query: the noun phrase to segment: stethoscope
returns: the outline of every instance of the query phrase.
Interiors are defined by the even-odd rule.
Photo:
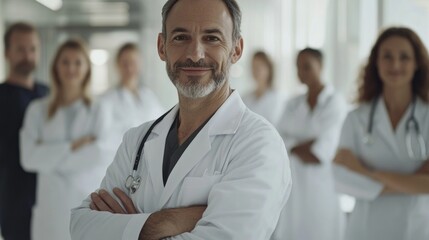
[[[163,120],[163,119],[173,108],[154,121],[144,136],[139,146],[135,160],[133,167],[132,172],[127,178],[125,182],[125,187],[129,190],[131,194],[135,193],[139,187],[141,183],[141,177],[137,175],[137,171],[141,157],[141,154],[145,144],[154,127],[160,122]]]
[[[411,115],[409,117],[406,122],[406,146],[408,155],[411,159],[418,160],[425,160],[426,156],[426,144],[424,139],[421,133],[419,125],[417,119],[415,118],[416,98],[414,96],[412,103]],[[378,98],[375,98],[372,103],[369,118],[369,122],[367,128],[366,134],[363,138],[363,142],[368,145],[373,143],[372,133],[374,120],[375,111],[378,103]],[[419,148],[419,155],[418,157],[413,148],[411,133],[411,130],[414,130],[416,134],[416,138]]]

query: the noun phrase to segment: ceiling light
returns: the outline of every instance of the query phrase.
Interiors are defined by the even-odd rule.
[[[91,61],[94,65],[101,66],[107,63],[109,55],[107,51],[102,49],[94,49],[90,51],[90,57]]]
[[[89,16],[89,20],[90,26],[125,26],[129,24],[129,18],[128,14],[93,14]]]

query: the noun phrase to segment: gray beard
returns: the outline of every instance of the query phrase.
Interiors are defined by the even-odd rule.
[[[218,89],[223,85],[226,80],[227,75],[228,76],[231,64],[231,60],[228,58],[228,62],[221,68],[219,72],[216,72],[216,69],[218,69],[217,65],[209,65],[205,64],[202,60],[196,63],[192,63],[188,61],[186,63],[182,63],[176,64],[173,68],[170,63],[167,61],[166,65],[167,73],[171,81],[176,87],[180,95],[188,98],[195,99],[202,98],[212,93]],[[182,83],[177,79],[179,79],[180,71],[179,67],[183,66],[202,67],[212,67],[212,80],[208,84],[204,84],[200,83],[200,77],[188,77],[188,81],[186,83]]]

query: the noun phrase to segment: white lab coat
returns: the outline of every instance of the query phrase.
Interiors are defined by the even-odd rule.
[[[336,240],[342,237],[343,219],[339,206],[339,201],[335,189],[331,169],[331,163],[336,150],[342,124],[347,112],[347,108],[345,100],[334,92],[332,86],[325,86],[318,98],[317,104],[312,112],[307,103],[307,94],[300,95],[288,101],[278,126],[279,131],[289,152],[295,146],[310,140],[315,140],[311,150],[314,155],[321,161],[321,165],[305,164],[294,154],[290,155],[293,181],[293,186],[291,196],[281,216],[278,227],[272,239],[281,240]]]
[[[72,131],[66,129],[66,122],[64,110],[60,107],[52,119],[47,120],[47,114],[49,102],[48,97],[31,103],[26,113],[23,128],[20,136],[21,164],[26,171],[37,173],[37,196],[36,205],[33,211],[32,228],[32,240],[45,240],[49,239],[62,240],[70,239],[69,228],[70,210],[80,204],[81,200],[85,197],[99,185],[108,166],[113,161],[114,151],[109,150],[108,145],[103,139],[103,134],[107,127],[106,114],[99,105],[92,104],[88,109],[80,99],[71,105],[77,110],[76,115],[71,123]],[[91,134],[97,138],[95,143],[85,146],[78,150],[73,152],[71,148],[72,141]],[[71,139],[66,138],[67,132],[71,133]]]
[[[341,166],[335,166],[334,173],[338,190],[355,197],[357,200],[354,210],[351,214],[346,232],[346,240],[378,240],[382,239],[397,240],[429,240],[429,195],[408,195],[402,194],[380,195],[384,187],[381,183],[348,170]],[[411,160],[407,153],[405,138],[406,121],[411,113],[411,107],[409,107],[397,126],[396,131],[393,130],[389,119],[384,100],[379,99],[374,117],[372,139],[372,144],[368,145],[364,143],[363,139],[366,134],[371,104],[362,105],[348,115],[342,130],[339,148],[351,150],[364,164],[372,169],[407,174],[413,173],[421,167],[424,161]],[[429,106],[418,99],[415,111],[415,115],[426,142],[426,148],[429,140]]]
[[[247,109],[236,90],[218,110],[195,138],[180,158],[170,175],[164,188],[162,174],[163,155],[166,137],[178,110],[177,106],[154,128],[144,148],[142,159],[138,169],[138,175],[142,177],[142,183],[136,193],[130,195],[140,214],[130,215],[122,215],[93,211],[88,208],[91,199],[87,198],[79,208],[73,210],[71,226],[72,239],[78,240],[137,239],[142,228],[149,215],[161,209],[183,207],[195,205],[208,205],[203,217],[192,232],[185,233],[168,239],[194,239],[253,240],[268,239],[274,230],[282,207],[289,196],[291,185],[291,178],[288,157],[280,136],[267,121]],[[147,123],[139,127],[131,130],[126,134],[113,163],[109,168],[101,187],[111,192],[115,186],[128,193],[130,192],[124,187],[127,176],[131,173],[138,146],[151,123]]]
[[[274,125],[277,125],[283,109],[284,105],[284,98],[277,91],[273,90],[269,90],[258,99],[253,92],[247,94],[243,96],[243,101],[249,109],[258,114],[262,116]]]
[[[164,113],[164,109],[160,104],[155,94],[149,89],[143,86],[139,87],[138,92],[138,97],[133,94],[132,92],[120,86],[109,91],[101,97],[101,102],[110,109],[113,121],[112,132],[116,131],[118,139],[118,146],[125,132],[131,128],[136,127],[146,122],[156,119]]]

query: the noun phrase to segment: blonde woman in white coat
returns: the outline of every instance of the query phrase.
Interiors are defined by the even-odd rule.
[[[106,149],[102,139],[108,124],[103,109],[91,101],[87,93],[90,82],[91,71],[89,58],[83,45],[80,41],[68,40],[59,47],[52,66],[53,90],[52,96],[34,102],[30,106],[26,114],[20,138],[21,144],[21,162],[25,170],[38,173],[37,199],[32,224],[32,240],[45,240],[49,239],[62,240],[70,239],[69,228],[70,209],[79,205],[82,198],[87,196],[91,191],[99,185],[110,161],[113,160],[113,152]]]
[[[297,59],[298,76],[302,83],[308,87],[308,92],[289,100],[278,125],[278,129],[290,154],[293,184],[291,196],[282,214],[276,231],[272,238],[278,240],[336,240],[340,239],[342,232],[342,215],[340,210],[331,170],[331,163],[337,147],[341,126],[347,111],[346,104],[342,97],[336,94],[333,87],[323,84],[321,80],[322,62],[322,53],[315,49],[307,48],[299,52]]]
[[[339,149],[335,160],[336,166],[334,170],[337,185],[339,190],[356,198],[356,205],[350,216],[346,231],[345,240],[377,240],[381,239],[398,240],[429,240],[429,75],[429,55],[421,40],[413,31],[407,28],[388,28],[380,35],[371,52],[359,90],[359,107],[348,115],[343,127]]]
[[[274,125],[276,125],[280,117],[283,105],[283,99],[278,92],[274,89],[273,85],[274,79],[274,65],[272,61],[269,56],[264,51],[258,51],[254,53],[252,60],[252,73],[253,77],[256,87],[253,91],[243,96],[243,101],[249,109],[258,114],[262,116]]]
[[[143,123],[158,118],[164,111],[155,94],[148,88],[142,85],[139,79],[140,75],[140,71],[141,59],[137,45],[130,43],[125,43],[119,50],[116,57],[117,66],[120,77],[119,85],[102,96],[102,103],[109,107],[114,123],[113,127],[117,132],[117,141],[119,146],[122,135],[130,128],[138,126]]]

